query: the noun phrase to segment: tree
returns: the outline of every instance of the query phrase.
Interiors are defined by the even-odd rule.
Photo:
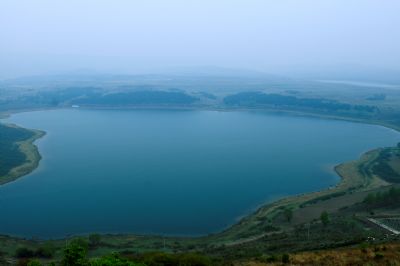
[[[329,214],[325,211],[324,210],[321,214],[320,219],[323,225],[326,226],[329,222],[330,221],[329,218]]]
[[[63,257],[61,265],[64,266],[87,266],[90,264],[89,263],[86,257],[87,253],[87,246],[84,246],[81,242],[83,241],[77,240],[72,240],[65,249],[64,252],[64,257]]]
[[[291,208],[286,208],[284,211],[284,215],[289,223],[290,221],[291,223],[291,221],[293,217],[293,212]]]

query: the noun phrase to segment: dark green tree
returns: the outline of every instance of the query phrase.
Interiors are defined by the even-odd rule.
[[[87,252],[87,245],[85,246],[83,241],[79,240],[74,240],[69,243],[65,249],[64,252],[64,256],[61,263],[62,266],[88,266],[90,265],[88,259],[86,258]]]
[[[329,221],[330,223],[329,215],[327,211],[323,211],[321,214],[320,219],[322,223],[324,226],[328,225]]]
[[[293,212],[291,208],[286,208],[284,211],[284,215],[287,221],[290,222],[291,222],[291,221],[293,217]]]

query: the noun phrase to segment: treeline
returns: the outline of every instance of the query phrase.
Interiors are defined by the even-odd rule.
[[[85,97],[91,97],[99,93],[102,89],[94,87],[69,87],[71,88],[59,89],[55,89],[39,91],[35,93],[22,95],[11,99],[0,99],[0,111],[5,110],[26,109],[33,108],[54,107],[66,105],[69,105],[72,100],[76,98]]]
[[[26,140],[32,137],[34,133],[28,130],[20,128],[11,127],[0,124],[0,177],[6,175],[11,169],[24,163],[26,159],[25,154],[20,151],[16,142]]]
[[[366,197],[363,202],[364,203],[369,206],[377,207],[384,206],[390,206],[398,204],[400,204],[400,188],[391,187],[388,191],[385,192],[369,193]]]
[[[395,171],[389,164],[390,161],[392,157],[400,157],[400,151],[397,147],[397,149],[385,149],[381,151],[373,167],[372,168],[373,173],[378,176],[387,181],[393,183],[400,183],[400,174]],[[399,142],[398,146],[399,148],[400,144]]]
[[[260,92],[243,92],[228,96],[224,98],[224,103],[229,106],[252,107],[259,107],[266,106],[279,107],[302,108],[308,108],[326,111],[331,111],[335,112],[340,111],[352,111],[372,113],[378,110],[375,106],[361,105],[353,105],[336,101],[336,100],[325,99],[321,98],[298,98],[294,96],[289,96],[277,94],[268,94]]]
[[[39,104],[39,105],[54,106],[62,105],[68,103],[74,99],[82,97],[93,97],[99,93],[100,89],[93,87],[73,87],[60,90],[56,90],[44,91],[40,92],[35,95],[30,97],[27,99],[29,102]]]
[[[380,161],[372,167],[372,169],[374,173],[375,174],[387,181],[393,183],[399,183],[400,181],[400,174],[397,173],[387,162],[381,161]]]
[[[72,101],[73,104],[82,105],[108,105],[112,106],[131,105],[186,105],[191,104],[199,100],[198,98],[188,95],[182,92],[162,91],[135,91],[133,92],[129,92],[106,94],[98,94],[83,98],[76,99]]]
[[[0,110],[22,109],[33,108],[68,106],[73,104],[80,105],[92,105],[115,106],[144,105],[188,105],[196,102],[200,99],[182,92],[178,91],[141,90],[125,92],[120,92],[104,94],[104,89],[93,87],[72,87],[64,89],[41,91],[33,94],[20,96],[14,99],[0,99]],[[211,98],[216,96],[209,94],[200,94],[200,96]]]

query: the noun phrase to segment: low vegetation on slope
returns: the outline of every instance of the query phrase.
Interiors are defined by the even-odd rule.
[[[367,265],[371,266],[376,265],[394,265],[392,266],[400,265],[400,244],[396,243],[390,243],[383,245],[373,245],[363,244],[358,246],[358,247],[319,251],[313,251],[290,254],[285,254],[278,256],[268,256],[262,257],[256,260],[242,262],[234,264],[235,265],[247,266],[282,265],[322,265],[330,266],[345,265]]]
[[[399,142],[398,148],[386,149],[381,152],[378,159],[377,160],[376,164],[374,165],[372,169],[374,174],[380,176],[385,180],[389,182],[396,183],[400,183],[400,174],[397,169],[393,169],[398,167],[398,165],[400,161],[400,149],[400,144]]]
[[[0,124],[0,178],[8,173],[12,169],[22,164],[26,161],[26,155],[19,148],[17,142],[24,141],[34,136],[34,132],[21,128],[13,127]]]
[[[260,252],[257,256],[228,259],[221,257],[207,255],[191,252],[173,254],[158,251],[141,253],[135,253],[127,251],[123,252],[115,252],[100,256],[90,258],[89,254],[93,252],[93,247],[91,243],[82,238],[78,238],[67,243],[64,247],[59,257],[55,256],[54,251],[49,247],[46,249],[41,248],[41,255],[31,255],[33,251],[26,248],[20,248],[13,259],[5,259],[0,256],[0,261],[1,265],[36,266],[55,265],[60,266],[218,266],[252,266],[275,265],[368,265],[400,265],[400,243],[391,241],[383,244],[374,244],[365,242],[351,247],[342,247],[330,249],[296,252],[274,252],[268,251],[264,253]]]
[[[298,98],[294,96],[289,96],[277,94],[268,94],[260,92],[241,92],[224,98],[224,103],[229,106],[246,107],[266,107],[299,109],[311,109],[328,112],[346,112],[369,113],[377,112],[377,107],[366,105],[352,105],[334,100],[319,98]]]
[[[103,95],[99,94],[93,95],[90,97],[76,99],[72,101],[73,104],[86,105],[103,105],[108,106],[141,105],[184,105],[191,104],[197,101],[198,99],[192,96],[186,94],[182,92],[160,91],[155,91],[150,90],[146,91],[140,91],[117,93],[112,93]]]

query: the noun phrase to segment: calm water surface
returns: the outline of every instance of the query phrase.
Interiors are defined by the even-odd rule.
[[[322,189],[336,184],[340,178],[331,170],[335,164],[357,158],[364,152],[375,147],[395,145],[400,139],[400,135],[394,131],[382,127],[349,122],[268,114],[259,112],[171,111],[157,111],[85,110],[76,109],[32,112],[13,115],[8,121],[25,127],[45,130],[47,135],[36,142],[43,157],[38,170],[16,181],[0,187],[0,233],[22,236],[55,237],[94,232],[120,233],[124,232],[175,235],[200,235],[218,231],[234,223],[240,217],[247,214],[263,203],[280,197]]]

